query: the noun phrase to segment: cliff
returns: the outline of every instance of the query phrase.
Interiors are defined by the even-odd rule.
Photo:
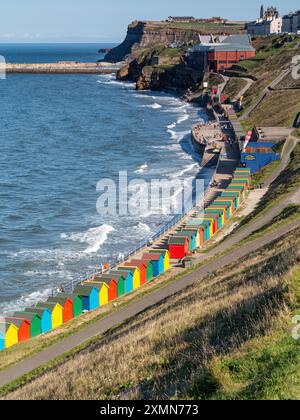
[[[234,24],[210,24],[203,22],[177,23],[170,22],[133,21],[128,27],[127,35],[124,41],[118,46],[110,51],[105,57],[105,61],[118,62],[123,60],[126,58],[132,58],[138,49],[145,48],[158,44],[164,44],[164,45],[175,42],[178,42],[186,44],[193,43],[198,41],[199,34],[226,34],[244,32],[244,25]]]

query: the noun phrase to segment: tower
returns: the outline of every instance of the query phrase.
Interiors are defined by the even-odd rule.
[[[260,19],[262,19],[263,21],[264,17],[264,5],[261,5],[260,14]]]

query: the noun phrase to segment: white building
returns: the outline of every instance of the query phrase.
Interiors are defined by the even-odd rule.
[[[257,21],[248,23],[247,26],[248,33],[253,36],[265,36],[273,34],[278,34],[282,33],[283,21],[284,20],[280,17],[276,18],[274,18],[271,20]]]
[[[260,12],[260,17],[255,21],[247,24],[247,29],[249,34],[254,36],[256,35],[260,36],[264,36],[272,34],[280,34],[282,31],[283,20],[279,15],[279,13],[276,8],[272,7],[267,8],[265,12],[263,5]]]

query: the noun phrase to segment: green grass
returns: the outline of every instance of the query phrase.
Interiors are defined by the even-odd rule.
[[[280,164],[280,161],[276,161],[271,163],[265,167],[254,174],[253,174],[251,178],[251,182],[252,186],[256,187],[257,186],[264,183],[265,180],[277,169]]]
[[[224,90],[224,93],[230,97],[232,99],[245,87],[247,83],[244,79],[240,78],[231,78],[228,82]]]
[[[266,336],[253,339],[236,351],[223,357],[217,357],[199,372],[198,376],[191,389],[191,397],[196,398],[204,398],[215,400],[300,400],[300,340],[293,340],[291,333],[292,325],[291,321],[294,314],[300,311],[300,302],[299,296],[300,288],[300,268],[295,268],[288,278],[291,310],[282,319],[277,322]]]

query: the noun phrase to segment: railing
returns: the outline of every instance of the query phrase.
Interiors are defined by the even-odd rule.
[[[103,274],[115,268],[123,263],[131,257],[140,251],[148,246],[153,242],[162,237],[172,228],[185,218],[188,213],[197,208],[196,202],[183,212],[175,216],[169,221],[160,226],[156,231],[143,241],[142,241],[136,246],[132,248],[124,254],[123,253],[116,257],[112,256],[109,261],[111,261],[107,270],[103,270]],[[89,278],[92,278],[93,276],[101,274],[100,269],[99,271],[92,273],[84,278],[82,275],[79,279],[74,279],[51,291],[51,296],[55,296],[60,292],[72,292],[76,286],[80,284]]]

